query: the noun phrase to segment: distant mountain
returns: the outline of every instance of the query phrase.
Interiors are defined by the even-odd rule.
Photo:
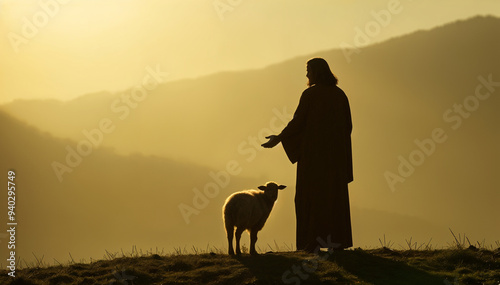
[[[256,187],[262,182],[240,176],[222,174],[216,170],[159,157],[134,154],[127,156],[116,155],[108,148],[95,149],[82,159],[81,163],[71,168],[73,172],[64,174],[61,183],[58,179],[53,166],[56,161],[67,167],[66,156],[73,152],[66,150],[76,142],[58,139],[47,133],[43,133],[5,114],[0,111],[0,133],[5,134],[0,142],[0,170],[6,175],[11,168],[16,174],[16,207],[18,255],[28,260],[32,259],[32,252],[39,257],[43,256],[65,260],[69,259],[68,251],[75,257],[101,257],[105,250],[129,249],[133,244],[142,249],[157,247],[172,251],[174,245],[184,245],[187,237],[196,236],[205,227],[222,226],[221,208],[225,198],[235,190]],[[220,231],[210,230],[198,238],[193,238],[192,244],[216,239]],[[2,204],[8,205],[6,195],[1,195]],[[211,187],[206,194],[195,194],[205,192],[206,185],[211,183]],[[180,204],[184,205],[186,215],[181,215]],[[0,221],[5,225],[7,216],[2,214]],[[7,247],[2,245],[0,253],[3,257]],[[74,154],[70,161],[76,162]]]
[[[138,152],[180,158],[211,164],[215,161],[226,161],[234,156],[238,145],[251,135],[256,135],[264,127],[270,128],[269,120],[275,116],[274,107],[282,113],[285,106],[290,114],[297,105],[300,94],[305,87],[305,63],[309,57],[321,56],[327,59],[340,80],[340,85],[349,95],[357,128],[365,133],[376,122],[396,124],[399,129],[406,129],[414,136],[415,129],[407,126],[423,127],[423,122],[433,126],[436,120],[440,120],[443,111],[473,92],[479,75],[497,74],[499,63],[498,49],[500,42],[494,31],[498,31],[500,19],[492,17],[478,17],[453,23],[427,31],[420,31],[361,49],[359,53],[352,53],[349,64],[342,51],[337,49],[300,57],[259,70],[220,73],[195,79],[187,79],[163,84],[146,94],[144,101],[130,100],[134,106],[129,106],[123,96],[130,96],[134,88],[115,94],[105,92],[85,95],[69,102],[49,100],[18,100],[1,107],[6,112],[19,119],[62,138],[83,139],[82,130],[95,127],[100,119],[109,117],[117,124],[118,130],[104,140],[104,145],[113,147],[120,153]],[[426,108],[427,116],[421,116],[421,108]],[[276,126],[283,125],[279,119]],[[377,115],[377,120],[373,120],[373,115]],[[200,137],[204,144],[200,146]]]
[[[258,70],[219,73],[194,79],[188,79],[162,84],[146,94],[143,101],[127,99],[133,88],[117,94],[102,93],[86,95],[69,102],[19,100],[0,107],[3,111],[28,124],[62,139],[72,139],[57,145],[57,160],[65,157],[65,143],[75,148],[78,142],[86,139],[84,132],[96,129],[104,118],[111,121],[115,129],[102,139],[103,157],[93,155],[80,166],[88,165],[88,169],[65,174],[74,184],[59,183],[49,167],[44,168],[41,178],[54,180],[54,189],[91,189],[99,182],[113,191],[133,185],[129,180],[141,164],[149,164],[144,169],[151,169],[153,161],[175,173],[172,177],[181,177],[194,171],[195,185],[204,185],[209,169],[223,170],[228,162],[235,161],[243,168],[240,176],[260,177],[251,183],[274,179],[293,188],[295,172],[281,149],[261,150],[259,138],[269,134],[266,129],[279,131],[294,111],[305,85],[305,62],[312,57],[324,57],[337,75],[350,100],[354,124],[353,139],[355,180],[350,187],[353,208],[370,209],[389,214],[372,215],[369,226],[358,221],[358,242],[379,241],[359,226],[389,232],[399,227],[386,220],[376,221],[375,216],[385,219],[396,213],[407,216],[406,221],[421,220],[421,232],[435,224],[445,229],[442,233],[428,232],[434,241],[449,240],[447,228],[468,233],[472,239],[498,240],[499,195],[500,182],[496,177],[500,156],[499,109],[500,53],[500,19],[492,17],[477,17],[424,31],[420,31],[361,49],[347,61],[342,50],[337,49],[299,57]],[[37,156],[47,156],[49,145],[31,145],[39,140],[23,141],[28,147],[9,157],[31,166],[34,157],[48,165],[56,158],[52,155],[41,160]],[[289,192],[279,198],[274,219],[269,224],[293,223],[293,194]],[[142,173],[150,183],[148,189],[158,189],[159,185],[166,185],[164,170]],[[193,182],[162,189],[187,189],[188,193],[175,201],[189,201]],[[400,239],[414,234],[407,228],[391,239]],[[113,169],[113,180],[103,175],[102,168]],[[177,208],[168,214],[176,216],[177,222],[183,223]],[[154,199],[152,209],[161,208],[160,199]],[[142,153],[134,156],[113,155],[111,149],[120,154]],[[193,164],[208,166],[193,169]],[[185,162],[175,164],[171,159]],[[110,196],[106,203],[113,203]]]
[[[115,252],[122,250],[130,253],[133,245],[142,250],[155,249],[172,252],[174,248],[215,246],[221,250],[226,247],[221,215],[221,208],[226,196],[237,190],[254,188],[266,180],[246,178],[239,175],[228,175],[221,173],[228,170],[214,170],[155,156],[136,154],[127,156],[117,155],[107,148],[94,150],[59,181],[53,167],[54,161],[67,165],[65,158],[69,153],[67,147],[73,145],[75,141],[58,139],[47,133],[41,132],[0,111],[0,131],[4,134],[10,134],[0,141],[0,169],[4,174],[11,170],[15,171],[16,199],[17,242],[20,246],[15,253],[26,261],[33,260],[33,253],[40,259],[43,255],[49,263],[53,257],[60,262],[72,259],[68,253],[76,260],[102,257],[106,251]],[[413,238],[427,239],[415,229],[440,229],[433,225],[420,219],[378,211],[353,208],[354,225],[363,224],[368,226],[354,228],[360,243],[383,235],[394,236],[396,230],[405,229],[413,233]],[[294,236],[294,220],[292,202],[293,190],[282,192],[265,230],[261,234],[261,250],[266,250],[267,244],[277,241],[281,246],[292,243]],[[0,247],[0,255],[7,256],[7,247]],[[0,203],[7,204],[7,196],[2,194]],[[8,216],[2,215],[0,221],[5,224]],[[247,244],[248,236],[242,240]],[[184,216],[180,210],[180,204],[183,210]]]

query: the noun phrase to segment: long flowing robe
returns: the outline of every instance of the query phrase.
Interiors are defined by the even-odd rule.
[[[343,248],[352,247],[352,237],[348,189],[348,183],[353,180],[351,137],[352,125],[349,102],[344,92],[338,86],[314,85],[303,92],[293,118],[283,130],[279,136],[286,153],[292,163],[297,162],[297,174],[295,204],[296,208],[296,242],[297,250],[314,251],[318,246],[324,247],[325,242],[330,242]]]

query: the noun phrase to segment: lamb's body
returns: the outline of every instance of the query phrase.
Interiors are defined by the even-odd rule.
[[[271,201],[265,197],[266,195],[264,191],[252,190],[247,190],[232,194],[226,201],[227,201],[224,208],[224,220],[226,225],[231,225],[234,227],[241,227],[247,230],[252,230],[254,229],[258,231],[262,229],[274,205],[274,201]]]
[[[235,193],[228,197],[223,207],[223,218],[229,245],[229,254],[234,254],[234,250],[232,244],[234,229],[236,226],[236,253],[240,255],[240,240],[242,231],[249,230],[251,240],[250,249],[250,254],[257,254],[255,248],[255,244],[257,240],[257,234],[263,227],[273,207],[278,195],[278,189],[283,189],[287,186],[282,185],[278,186],[275,182],[269,182],[264,186],[258,187],[265,191],[255,190],[247,190]]]

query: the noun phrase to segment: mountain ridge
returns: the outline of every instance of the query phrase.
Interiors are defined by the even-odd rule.
[[[447,29],[455,25],[460,25],[467,24],[474,22],[482,21],[483,23],[488,21],[492,23],[500,21],[500,18],[489,14],[479,15],[472,17],[442,24],[431,28],[416,30],[408,33],[393,37],[383,41],[372,43],[366,46],[360,47],[360,49],[370,48],[374,46],[383,45],[395,41],[437,30]],[[197,77],[187,77],[161,84],[167,84],[185,81],[193,81],[201,78],[238,73],[257,72],[280,65],[287,62],[301,60],[305,58],[311,58],[311,55],[316,54],[324,54],[334,52],[341,52],[343,48],[330,48],[317,51],[317,52],[294,56],[294,57],[278,62],[271,63],[265,66],[254,68],[238,70],[225,70],[210,74]],[[96,95],[117,94],[123,93],[122,91],[114,92],[103,90],[101,91],[90,92],[69,100],[49,99],[15,99],[11,102],[5,103],[0,105],[1,106],[9,105],[21,102],[32,101],[52,101],[52,100],[63,103],[68,103],[83,97],[87,97]],[[124,90],[129,90],[134,87],[131,87]]]

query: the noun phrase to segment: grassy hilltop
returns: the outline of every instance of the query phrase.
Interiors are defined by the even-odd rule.
[[[367,250],[359,249],[330,252],[322,252],[318,255],[296,252],[270,252],[256,256],[244,255],[237,257],[231,257],[219,251],[199,253],[195,248],[192,254],[179,250],[174,254],[169,255],[148,253],[118,254],[107,253],[107,259],[86,263],[71,262],[67,265],[46,266],[41,258],[38,265],[33,264],[16,271],[16,278],[8,277],[6,270],[1,271],[0,284],[389,284],[444,284],[448,285],[467,284],[482,284],[495,285],[500,284],[500,248],[494,250],[474,247],[434,250],[415,250],[410,243],[408,250],[392,250],[386,247]]]

